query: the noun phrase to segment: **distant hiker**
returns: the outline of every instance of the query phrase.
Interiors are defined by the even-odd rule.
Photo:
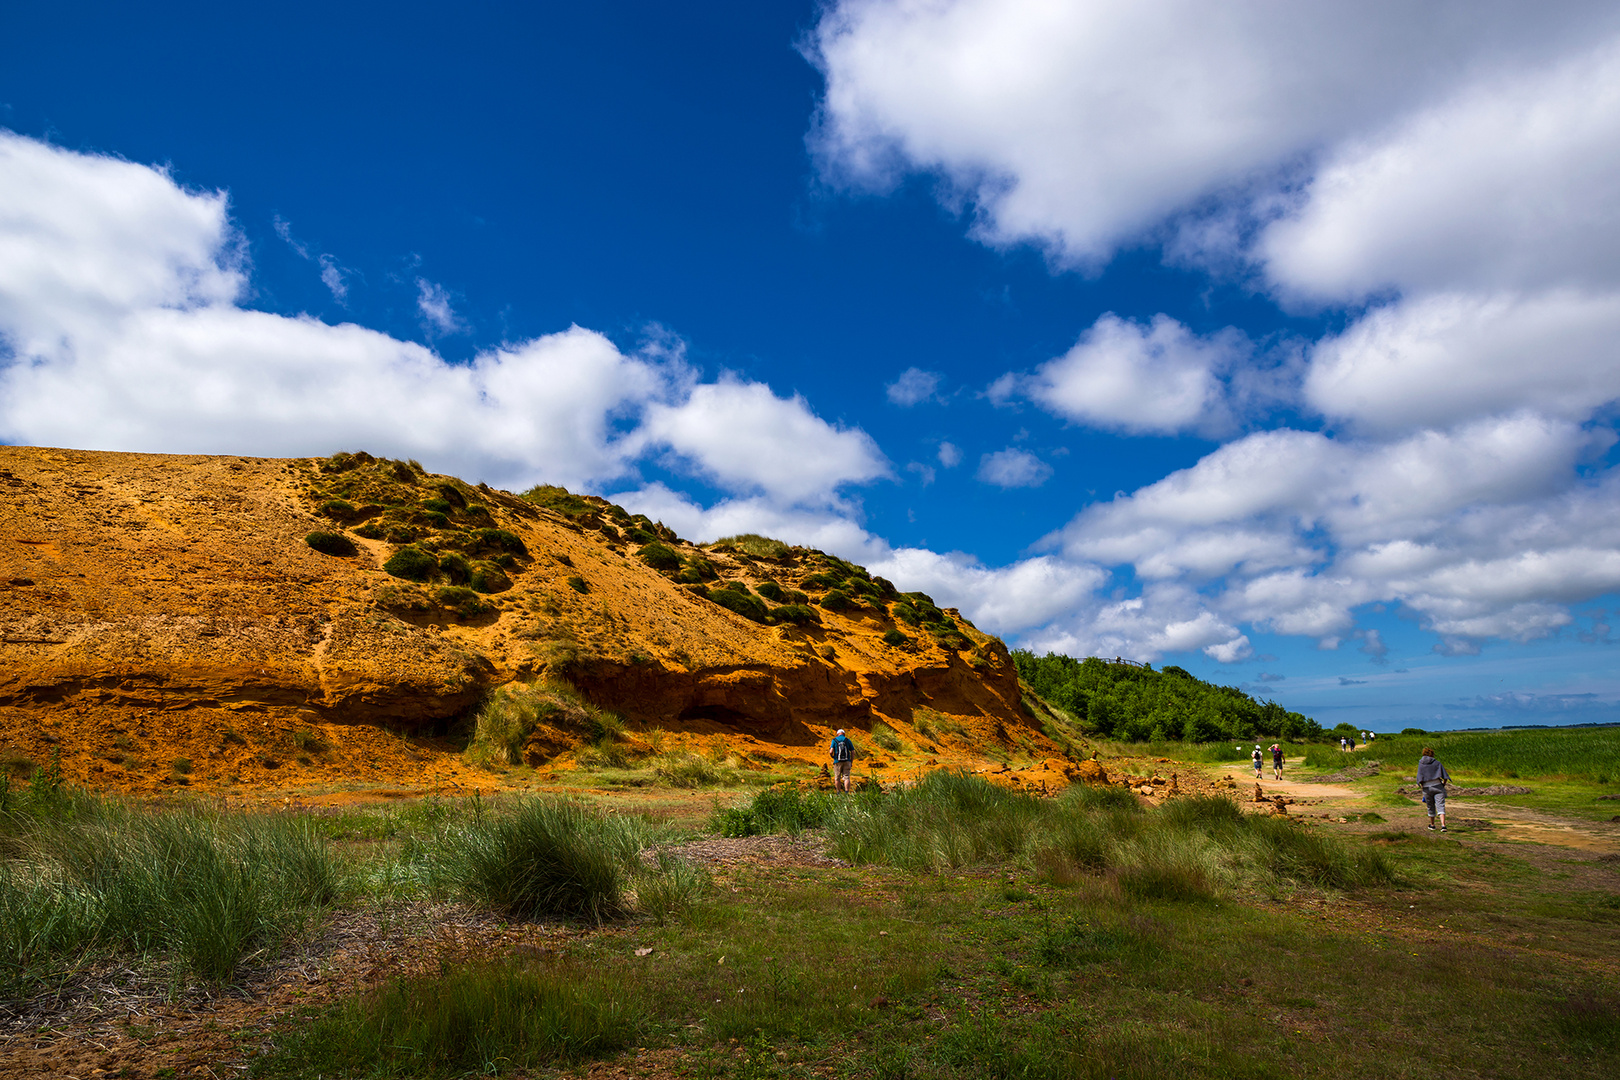
[[[1256,744],[1251,755],[1253,765],[1255,772],[1255,780],[1261,780],[1263,768],[1263,757],[1260,747]]]
[[[834,771],[835,787],[841,792],[846,793],[850,792],[852,763],[854,756],[854,745],[846,736],[844,729],[838,729],[830,745],[830,750]]]
[[[1273,760],[1274,778],[1281,781],[1283,768],[1284,754],[1283,750],[1279,743],[1274,743],[1270,748],[1270,752]]]
[[[1451,779],[1444,765],[1437,760],[1432,749],[1425,746],[1419,761],[1416,778],[1429,816],[1428,830],[1436,830],[1436,817],[1439,824],[1439,831],[1446,832],[1445,817],[1445,806],[1446,786]]]

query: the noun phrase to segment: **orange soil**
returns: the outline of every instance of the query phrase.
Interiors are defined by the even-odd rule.
[[[687,748],[812,778],[834,727],[846,727],[869,752],[860,769],[889,780],[940,766],[992,771],[1005,781],[1060,788],[1072,766],[1026,710],[1006,648],[955,617],[973,647],[954,651],[914,629],[900,648],[881,640],[896,625],[882,605],[822,616],[821,626],[764,626],[731,613],[646,567],[610,527],[538,508],[507,493],[459,485],[527,546],[508,590],[486,598],[493,610],[468,620],[428,603],[414,613],[397,603],[402,583],[380,569],[394,545],[356,537],[359,556],[320,555],[302,541],[307,533],[338,528],[316,514],[317,461],[129,454],[0,446],[0,763],[19,775],[58,754],[67,778],[96,788],[147,795],[186,789],[255,799],[298,794],[328,802],[427,791],[466,792],[572,779],[572,746],[534,769],[490,771],[467,764],[449,733],[491,687],[563,670],[591,701],[624,714],[633,746],[662,731],[664,751]],[[804,553],[780,562],[704,549],[722,578],[793,586],[809,572]],[[868,734],[879,721],[894,729],[907,748],[899,755],[879,751]],[[989,748],[1027,763],[1007,770],[985,758]],[[576,575],[589,583],[584,595],[567,584]]]

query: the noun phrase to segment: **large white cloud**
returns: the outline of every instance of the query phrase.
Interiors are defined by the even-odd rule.
[[[830,175],[879,185],[912,168],[941,173],[982,209],[984,233],[994,241],[1037,240],[1065,259],[1091,260],[1205,200],[1289,169],[1327,146],[1382,129],[1391,119],[1439,100],[1488,74],[1536,64],[1613,31],[1620,22],[1612,5],[1578,0],[1527,6],[1507,0],[1452,0],[1416,5],[1390,0],[1362,0],[1286,5],[1257,0],[1212,4],[1191,0],[846,0],[827,10],[814,33],[812,54],[828,82],[814,142]]]
[[[1610,289],[1620,283],[1620,106],[1620,38],[1546,66],[1468,85],[1451,97],[1393,122],[1390,128],[1334,147],[1298,196],[1298,206],[1265,228],[1254,249],[1272,283],[1289,295],[1327,301],[1354,300],[1391,288],[1410,293],[1467,290]]]
[[[649,447],[668,446],[713,478],[790,508],[797,502],[826,503],[843,487],[886,476],[888,465],[868,435],[827,424],[801,398],[779,399],[766,386],[728,381],[697,386],[677,355],[625,355],[604,336],[580,327],[479,353],[469,364],[449,364],[429,349],[356,325],[281,316],[242,307],[247,269],[223,193],[185,191],[158,169],[0,133],[0,439],[121,450],[310,454],[346,447],[420,458],[438,468],[517,487],[542,480],[587,488],[627,475]],[[420,280],[422,311],[438,333],[463,327],[443,286]]]

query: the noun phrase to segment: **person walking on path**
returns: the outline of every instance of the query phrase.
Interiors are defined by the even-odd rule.
[[[1270,752],[1273,760],[1274,778],[1280,781],[1282,777],[1284,757],[1284,753],[1280,743],[1274,743],[1270,748]]]
[[[1263,759],[1260,747],[1256,743],[1251,756],[1255,772],[1255,778],[1257,782],[1262,778],[1263,765]]]
[[[843,793],[849,793],[851,784],[851,772],[854,755],[854,744],[847,738],[844,729],[838,729],[830,745],[830,752],[833,763],[835,786],[837,790]]]
[[[1422,751],[1416,777],[1429,817],[1428,830],[1435,831],[1437,817],[1440,832],[1446,831],[1445,816],[1445,806],[1446,786],[1451,779],[1444,765],[1435,757],[1433,749],[1426,747]]]

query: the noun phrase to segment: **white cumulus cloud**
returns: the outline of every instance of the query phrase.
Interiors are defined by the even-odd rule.
[[[1445,0],[1416,6],[1391,0],[1341,0],[1297,6],[1242,0],[1216,5],[1190,0],[845,0],[826,9],[814,33],[811,54],[827,81],[813,142],[829,177],[883,187],[913,169],[940,174],[980,209],[982,235],[996,243],[1033,240],[1068,262],[1105,259],[1116,246],[1207,200],[1287,173],[1321,149],[1369,135],[1494,73],[1518,71],[1610,35],[1620,23],[1612,5],[1580,0],[1526,6],[1502,0]]]
[[[1135,434],[1170,434],[1189,429],[1225,426],[1227,413],[1221,376],[1249,351],[1247,339],[1234,329],[1201,338],[1167,315],[1157,315],[1147,324],[1125,320],[1109,312],[1098,319],[1065,355],[1043,364],[1032,376],[1004,375],[989,388],[992,400],[1004,400],[1016,394],[1028,397],[1054,413],[1079,423]]]
[[[832,500],[839,486],[890,477],[892,469],[874,440],[862,430],[840,428],[816,416],[802,397],[778,398],[767,385],[723,379],[719,383],[696,386],[682,402],[650,404],[639,436],[650,445],[665,445],[724,488],[743,495],[761,490],[790,503],[824,503]]]

